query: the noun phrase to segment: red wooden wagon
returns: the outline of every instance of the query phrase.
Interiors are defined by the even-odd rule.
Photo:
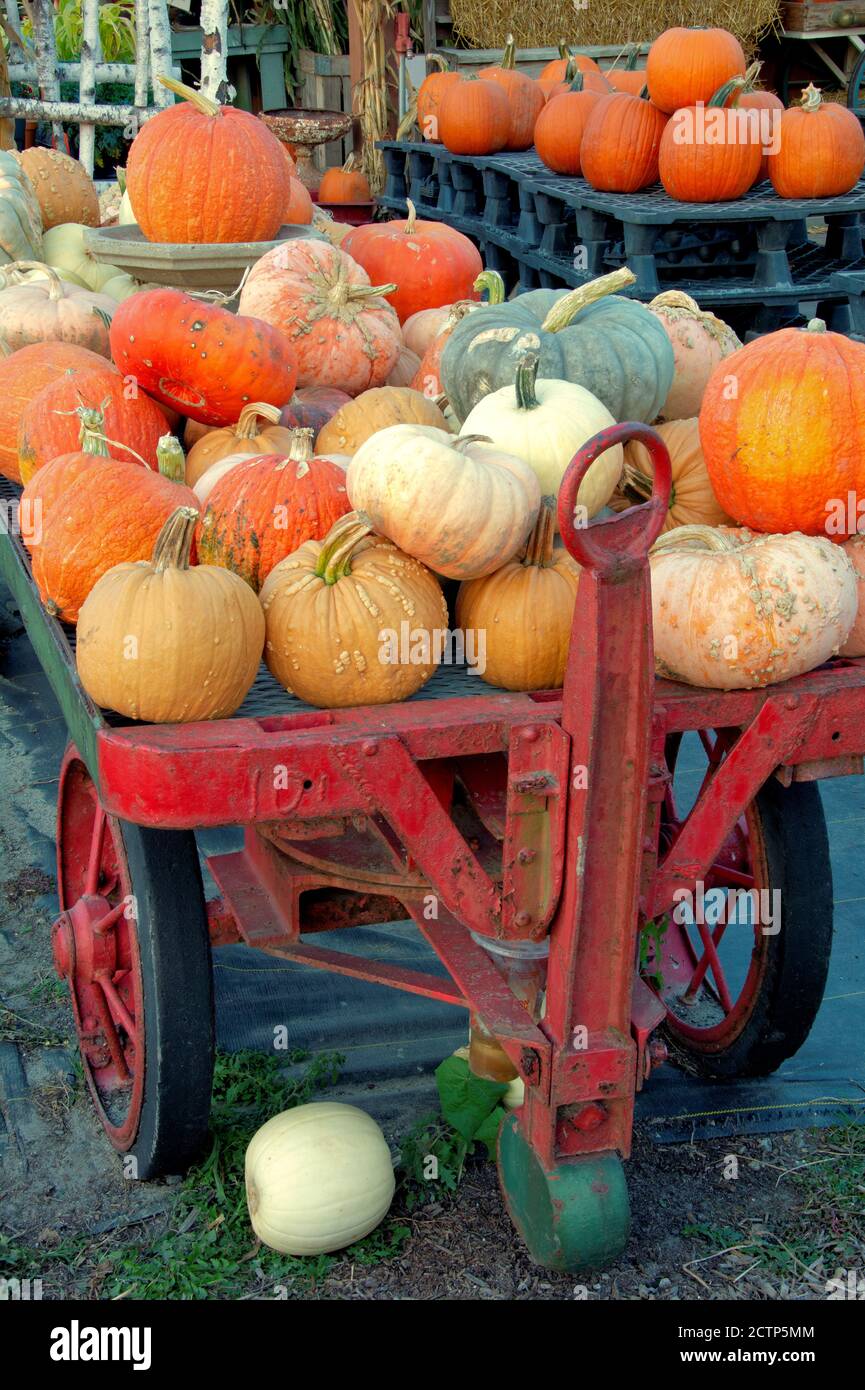
[[[722,693],[654,679],[647,554],[667,511],[671,467],[661,440],[644,425],[620,425],[589,443],[568,469],[559,502],[562,538],[583,567],[564,691],[531,694],[480,693],[478,680],[465,678],[465,695],[338,711],[305,709],[270,682],[231,720],[180,727],[108,723],[77,682],[70,640],[39,604],[25,553],[12,534],[1,538],[2,568],[66,717],[72,739],[61,770],[57,822],[59,916],[52,931],[57,969],[69,984],[84,1066],[98,1115],[115,1149],[134,1156],[141,1179],[185,1168],[207,1134],[213,1054],[211,947],[239,941],[289,959],[467,1007],[472,1018],[475,1063],[499,1074],[506,1057],[526,1083],[526,1103],[503,1123],[498,1168],[505,1202],[536,1261],[570,1270],[604,1263],[622,1250],[629,1227],[623,1162],[630,1150],[635,1095],[672,1044],[691,1070],[721,1079],[769,1073],[803,1043],[822,999],[831,939],[832,894],[826,831],[815,778],[861,771],[865,745],[865,666],[845,660],[770,689]],[[655,456],[656,494],[648,504],[576,531],[571,521],[579,480],[599,452],[630,437],[642,438]],[[725,923],[678,921],[677,898],[698,886],[780,890],[781,925],[766,932],[755,917],[748,965],[737,985],[728,980],[720,955]],[[405,919],[409,915],[447,969],[449,978],[362,959],[317,945],[320,932],[355,924]],[[681,738],[696,730],[708,752],[707,776],[690,813],[678,814],[672,784]],[[194,830],[227,824],[245,827],[244,848],[207,861],[222,895],[205,903]]]

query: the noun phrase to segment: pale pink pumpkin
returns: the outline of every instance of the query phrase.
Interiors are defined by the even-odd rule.
[[[844,542],[842,547],[852,564],[857,577],[858,606],[857,615],[846,641],[840,649],[840,655],[850,657],[865,656],[865,535],[856,534]]]
[[[445,305],[440,307],[420,310],[410,316],[402,326],[404,344],[421,358],[439,330],[447,320],[451,306]]]
[[[666,420],[689,419],[699,415],[703,397],[708,381],[719,362],[743,345],[730,327],[711,313],[702,311],[697,302],[681,291],[668,291],[656,297],[648,307],[661,321],[670,339],[674,352],[675,368],[673,383],[661,412],[661,417]]]

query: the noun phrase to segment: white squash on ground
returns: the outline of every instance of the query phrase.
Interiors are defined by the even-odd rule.
[[[673,382],[661,412],[661,417],[666,420],[688,419],[698,415],[709,379],[719,362],[742,346],[735,332],[725,323],[710,312],[701,310],[697,302],[681,291],[667,291],[657,296],[647,307],[659,318],[672,344],[675,364]]]
[[[256,1132],[247,1149],[245,1164],[246,1196],[254,1233],[270,1248],[296,1256],[310,1256],[342,1249],[370,1233],[386,1215],[393,1197],[395,1182],[390,1152],[380,1128],[366,1112],[353,1106],[328,1101],[299,1106],[273,1117]]]
[[[506,386],[481,399],[471,410],[460,431],[461,436],[484,436],[528,463],[538,478],[542,495],[557,497],[564,474],[575,454],[592,437],[615,424],[614,417],[603,403],[581,385],[554,379],[537,379],[538,355],[528,351],[518,364],[514,386]],[[623,471],[624,453],[619,443],[601,454],[589,471],[580,488],[576,505],[586,508],[586,517],[593,517],[610,501]]]
[[[663,534],[650,554],[655,661],[657,674],[703,688],[738,689],[761,687],[796,677],[822,664],[845,644],[858,611],[857,575],[844,549],[825,538],[792,533],[784,535],[762,535],[743,529],[691,525]]]

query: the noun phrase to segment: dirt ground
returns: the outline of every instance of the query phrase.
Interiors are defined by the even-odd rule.
[[[582,1277],[550,1274],[533,1267],[503,1208],[493,1164],[470,1159],[455,1196],[415,1205],[410,1189],[401,1184],[390,1218],[381,1231],[346,1256],[303,1262],[264,1255],[246,1223],[237,1171],[228,1173],[237,1191],[223,1196],[223,1207],[179,1179],[146,1184],[128,1183],[95,1122],[71,1042],[71,1015],[49,965],[46,902],[52,886],[44,873],[24,869],[0,884],[0,940],[3,949],[0,1013],[0,1075],[5,1087],[6,1141],[0,1152],[0,1275],[42,1279],[42,1298],[230,1297],[243,1298],[559,1300],[821,1299],[837,1270],[865,1269],[865,1145],[861,1128],[656,1147],[638,1132],[629,1171],[633,1229],[626,1252],[611,1270]],[[234,1270],[214,1292],[212,1260]],[[14,1086],[15,1061],[30,1087]],[[2,831],[7,852],[15,831]]]

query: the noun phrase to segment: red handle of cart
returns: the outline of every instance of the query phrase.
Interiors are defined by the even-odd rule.
[[[646,562],[651,547],[660,534],[668,511],[672,484],[672,470],[670,456],[662,437],[648,425],[627,421],[613,426],[590,439],[573,458],[563,477],[558,500],[558,519],[561,535],[568,551],[580,565],[607,576]],[[593,463],[610,448],[631,441],[642,443],[649,453],[653,471],[653,490],[650,500],[616,516],[580,525],[578,497],[580,486]]]

